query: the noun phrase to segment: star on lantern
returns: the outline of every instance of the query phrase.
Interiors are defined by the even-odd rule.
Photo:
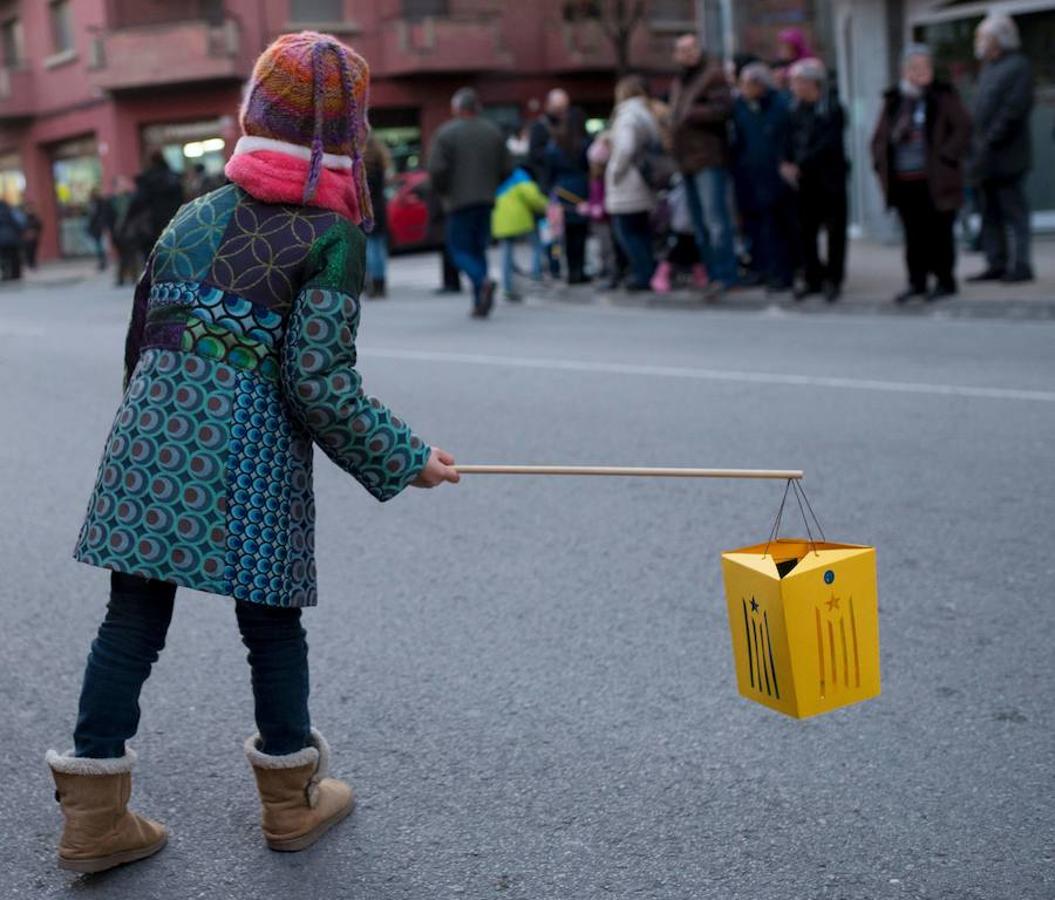
[[[839,609],[839,598],[833,593],[830,598],[826,603],[830,612],[834,609]]]
[[[751,608],[752,612],[758,612],[759,608],[759,605],[756,599],[752,596],[751,604]]]

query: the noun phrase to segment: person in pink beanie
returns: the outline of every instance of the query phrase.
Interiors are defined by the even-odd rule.
[[[182,206],[156,243],[135,292],[125,351],[125,391],[108,439],[75,553],[77,560],[111,570],[110,602],[87,661],[71,751],[46,754],[66,822],[57,851],[61,868],[95,873],[153,855],[167,842],[165,827],[128,809],[135,753],[125,744],[138,730],[140,690],[164,645],[178,585],[231,598],[251,668],[257,730],[244,744],[259,789],[265,842],[276,851],[305,849],[352,810],[349,785],[328,776],[330,748],[309,717],[308,649],[300,611],[316,604],[312,444],[317,445],[379,501],[391,500],[410,485],[427,488],[459,480],[450,454],[430,446],[362,387],[355,346],[364,276],[364,229],[370,229],[371,211],[362,158],[367,136],[368,64],[331,36],[305,32],[280,37],[258,58],[239,117],[243,133],[225,170],[232,183]]]

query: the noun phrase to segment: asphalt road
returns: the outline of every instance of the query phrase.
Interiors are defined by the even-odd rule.
[[[165,652],[144,692],[134,805],[170,825],[175,839],[154,861],[80,880],[53,867],[60,817],[42,755],[48,746],[68,747],[84,658],[106,602],[107,575],[68,558],[117,398],[128,294],[95,285],[0,292],[0,452],[3,585],[0,589],[0,837],[0,896],[106,898],[556,898],[1050,898],[1055,896],[1055,729],[1053,668],[1055,324],[857,316],[634,310],[541,303],[501,308],[491,322],[469,321],[464,302],[412,293],[365,308],[360,361],[368,387],[458,461],[800,467],[829,537],[878,546],[884,692],[879,699],[805,722],[786,719],[736,695],[720,577],[719,552],[765,538],[782,490],[778,483],[466,478],[460,487],[408,494],[382,507],[318,455],[320,607],[305,614],[312,651],[314,721],[335,747],[335,771],[353,781],[361,802],[353,818],[309,852],[273,855],[260,840],[255,791],[240,745],[252,726],[249,680],[229,601],[183,591]]]

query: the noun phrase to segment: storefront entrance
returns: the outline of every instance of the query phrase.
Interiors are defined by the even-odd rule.
[[[59,249],[62,256],[81,256],[92,255],[95,251],[87,230],[87,209],[92,190],[101,189],[102,170],[94,136],[56,144],[51,151],[52,173],[59,215]]]

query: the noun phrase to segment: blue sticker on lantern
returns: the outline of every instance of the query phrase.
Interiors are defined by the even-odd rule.
[[[831,570],[826,570],[823,577],[825,583],[829,585],[833,583],[835,579],[835,573]]]

